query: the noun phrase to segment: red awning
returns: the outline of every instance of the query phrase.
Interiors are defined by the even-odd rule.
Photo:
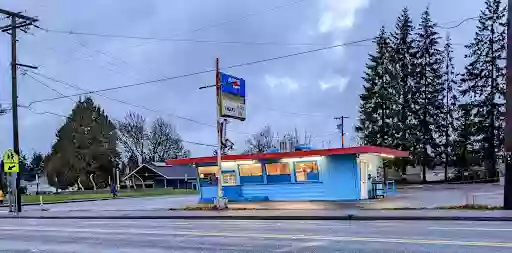
[[[258,160],[292,158],[296,158],[312,156],[325,156],[332,155],[355,154],[374,153],[386,156],[401,157],[409,157],[409,152],[388,148],[373,146],[360,146],[358,147],[340,148],[303,151],[286,152],[266,153],[251,154],[231,155],[223,155],[221,160],[225,161]],[[186,164],[207,163],[216,162],[217,156],[210,156],[208,157],[186,158],[182,159],[170,160],[165,161],[167,165],[181,165]]]

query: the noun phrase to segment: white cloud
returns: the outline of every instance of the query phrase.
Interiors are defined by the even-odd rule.
[[[348,84],[348,83],[350,80],[350,78],[348,77],[337,77],[327,80],[323,80],[319,81],[320,88],[323,90],[331,89],[332,88],[336,88],[341,92],[343,92]]]
[[[352,28],[355,22],[357,10],[367,7],[369,4],[369,0],[324,0],[322,4],[324,9],[324,13],[322,14],[318,24],[318,29],[321,33],[325,33],[330,32],[337,30],[346,30]]]
[[[271,88],[276,89],[283,89],[286,91],[293,91],[298,90],[299,86],[299,84],[294,80],[288,77],[276,77],[267,75],[266,77],[265,75],[265,81]]]

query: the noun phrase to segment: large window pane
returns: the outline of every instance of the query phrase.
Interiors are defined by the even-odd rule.
[[[313,162],[295,162],[296,181],[298,182],[303,181],[318,181],[319,179],[319,171],[318,166],[316,162],[312,161]]]
[[[223,178],[222,184],[225,185],[236,185],[236,176],[235,171],[224,171],[222,172]]]
[[[288,163],[273,163],[271,164],[266,164],[267,178],[267,183],[280,183],[291,182],[291,177],[290,168]]]
[[[261,164],[252,164],[248,165],[239,165],[240,184],[253,183],[263,183],[263,179],[262,170]]]
[[[216,175],[218,168],[217,166],[207,166],[205,167],[198,167],[198,171],[200,184],[201,186],[216,185],[217,185],[217,180]]]
[[[252,164],[248,165],[239,165],[240,172],[240,176],[261,176],[262,174],[262,169],[260,164]]]
[[[286,174],[290,174],[289,164],[287,163],[274,163],[270,164],[266,164],[266,168],[268,176],[269,175],[277,175]]]

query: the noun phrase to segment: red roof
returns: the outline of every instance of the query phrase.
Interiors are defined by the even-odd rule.
[[[333,155],[352,154],[375,153],[389,156],[400,157],[406,157],[410,154],[406,151],[374,146],[361,146],[357,147],[341,148],[302,151],[287,152],[267,153],[250,154],[232,155],[222,155],[222,161],[256,160],[276,159],[291,158],[296,158],[312,156],[324,156]],[[210,156],[208,157],[186,158],[182,159],[170,160],[165,161],[167,165],[179,165],[188,164],[205,163],[216,162],[217,156]]]

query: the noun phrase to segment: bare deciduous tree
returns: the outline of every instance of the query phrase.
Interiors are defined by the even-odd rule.
[[[263,153],[274,147],[273,142],[273,133],[271,127],[267,125],[259,132],[253,135],[250,139],[246,140],[247,148],[244,153]]]
[[[190,155],[190,151],[184,148],[183,143],[181,138],[177,132],[174,126],[170,123],[161,118],[157,118],[153,123],[149,135],[149,139],[148,152],[150,159],[154,162],[159,162],[164,161],[167,159],[173,159],[187,157]]]
[[[133,112],[129,112],[124,118],[123,120],[117,122],[119,134],[119,139],[127,155],[128,156],[132,155],[136,157],[139,165],[145,162],[146,155],[145,150],[145,144],[147,141],[147,132],[145,127],[146,119],[141,115],[137,113]]]

